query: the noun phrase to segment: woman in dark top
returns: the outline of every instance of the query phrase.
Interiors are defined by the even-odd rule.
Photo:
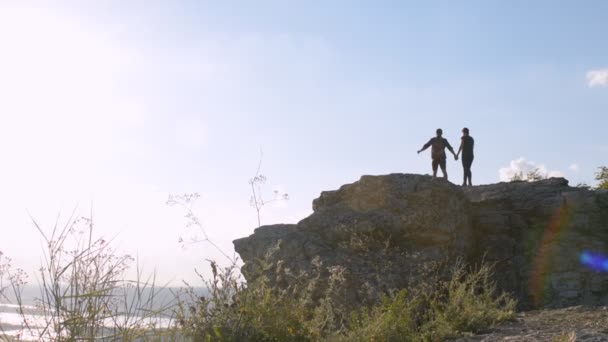
[[[473,149],[474,151],[474,140],[469,134],[469,129],[465,127],[462,130],[463,135],[461,139],[461,143],[458,151],[457,156],[462,152],[462,157],[461,157],[464,173],[462,186],[467,186],[467,184],[472,187],[472,179],[471,166],[473,162],[474,156]]]

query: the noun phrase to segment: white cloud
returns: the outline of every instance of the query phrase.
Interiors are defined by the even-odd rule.
[[[539,173],[548,177],[564,177],[563,172],[556,170],[548,170],[544,164],[539,164],[533,161],[528,161],[523,157],[518,158],[520,159],[512,160],[508,167],[504,167],[499,169],[499,177],[500,181],[509,181],[517,174],[521,173],[525,175],[529,172],[536,170],[538,170]]]
[[[588,86],[591,87],[607,87],[608,85],[608,69],[600,69],[598,70],[592,70],[587,72],[587,78]]]
[[[569,166],[569,170],[570,170],[577,173],[579,172],[580,168],[579,164],[575,163],[574,163]]]
[[[565,176],[563,172],[556,170],[552,170],[547,174],[549,178],[556,177],[563,177]]]

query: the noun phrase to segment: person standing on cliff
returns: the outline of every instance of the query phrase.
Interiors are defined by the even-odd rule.
[[[452,147],[446,139],[442,137],[443,132],[442,129],[436,129],[436,137],[431,138],[417,153],[419,154],[423,151],[432,146],[431,153],[432,161],[433,177],[436,177],[438,167],[440,166],[443,174],[443,178],[447,180],[448,176],[446,168],[446,156],[445,149],[447,148],[454,156],[455,160],[458,160],[458,158],[454,151]]]
[[[458,151],[456,155],[457,157],[462,151],[462,157],[461,157],[463,168],[463,182],[462,186],[467,186],[468,181],[468,186],[472,186],[472,176],[471,167],[473,162],[474,156],[473,149],[474,151],[474,140],[469,134],[469,129],[465,127],[462,130],[462,134],[461,143]]]

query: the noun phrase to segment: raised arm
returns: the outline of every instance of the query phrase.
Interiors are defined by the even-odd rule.
[[[417,152],[418,154],[425,150],[432,145],[433,139],[432,137],[427,143],[423,145],[423,147],[419,150]]]

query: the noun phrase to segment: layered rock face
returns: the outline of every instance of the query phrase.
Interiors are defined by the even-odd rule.
[[[486,260],[496,263],[496,278],[500,288],[515,294],[523,308],[542,307],[562,307],[579,304],[592,305],[608,305],[608,268],[598,264],[591,268],[580,260],[587,253],[608,255],[608,192],[569,187],[566,179],[554,178],[531,183],[523,182],[502,183],[464,189],[471,204],[470,214],[474,235],[474,251],[468,260],[477,261],[486,253]]]
[[[496,278],[499,288],[514,293],[522,308],[579,304],[608,304],[608,272],[587,268],[581,262],[581,253],[588,251],[597,253],[608,252],[608,193],[569,187],[565,179],[552,179],[531,183],[517,182],[462,188],[443,180],[420,175],[393,174],[384,176],[364,176],[357,182],[342,186],[339,190],[324,192],[313,203],[313,214],[295,225],[260,226],[251,236],[234,241],[235,248],[245,262],[242,271],[246,279],[251,282],[263,277],[276,289],[288,291],[316,303],[322,298],[329,298],[342,306],[358,306],[376,302],[382,293],[410,286],[424,280],[432,272],[442,273],[458,260],[464,260],[471,264],[487,261],[496,264]]]

